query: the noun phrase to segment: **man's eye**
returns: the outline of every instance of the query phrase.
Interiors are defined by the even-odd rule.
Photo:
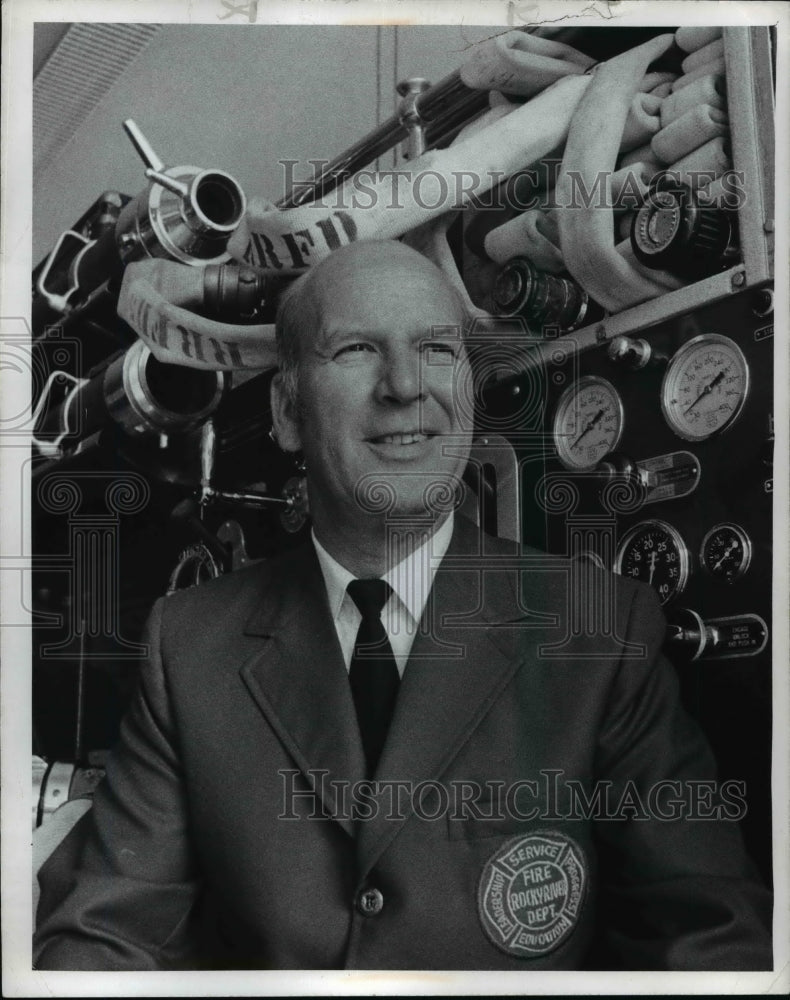
[[[346,356],[350,356],[367,352],[372,352],[374,349],[372,345],[364,342],[354,342],[342,346],[334,355],[335,358],[340,358]]]

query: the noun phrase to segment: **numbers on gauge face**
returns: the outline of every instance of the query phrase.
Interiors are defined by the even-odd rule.
[[[722,523],[714,527],[705,536],[700,547],[700,562],[704,569],[714,578],[727,583],[733,583],[744,575],[750,564],[752,552],[752,543],[747,533],[736,524]]]
[[[623,537],[618,547],[615,562],[615,571],[628,578],[650,584],[656,591],[663,605],[682,593],[688,580],[690,563],[688,550],[679,533],[670,525],[663,521],[651,520],[641,522],[630,529]]]
[[[624,423],[622,402],[617,392],[609,382],[596,376],[587,376],[579,380],[565,391],[560,398],[555,415],[553,431],[554,442],[559,460],[567,468],[577,470],[593,468],[609,452],[615,449],[621,437]]]
[[[748,392],[749,384],[749,372],[748,365],[739,347],[729,338],[716,334],[705,334],[688,341],[672,358],[663,381],[661,395],[662,410],[667,423],[677,435],[686,440],[702,440],[728,427],[740,413]]]

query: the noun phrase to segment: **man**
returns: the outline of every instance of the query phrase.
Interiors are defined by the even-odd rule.
[[[158,602],[151,617],[149,662],[93,808],[44,868],[34,962],[41,968],[97,969],[214,968],[553,969],[595,968],[750,969],[771,967],[769,899],[754,879],[731,821],[689,817],[683,797],[713,775],[711,758],[697,730],[680,709],[672,670],[658,653],[664,630],[657,600],[650,589],[600,573],[594,584],[611,601],[613,629],[572,629],[568,563],[483,536],[450,508],[471,447],[471,416],[459,405],[469,378],[460,298],[435,265],[399,243],[365,243],[338,250],[293,286],[277,317],[282,366],[272,392],[274,432],[282,448],[305,455],[313,529],[304,549]],[[611,816],[590,805],[602,790],[622,807]],[[640,794],[652,803],[653,814],[636,804]]]

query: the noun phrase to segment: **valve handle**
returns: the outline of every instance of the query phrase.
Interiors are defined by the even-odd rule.
[[[165,164],[158,156],[146,138],[133,119],[130,118],[123,121],[123,127],[139,156],[140,156],[147,168],[158,173],[162,173],[166,168]]]

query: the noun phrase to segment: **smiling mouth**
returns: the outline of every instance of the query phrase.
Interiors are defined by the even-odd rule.
[[[434,434],[412,431],[408,432],[382,435],[368,439],[369,443],[378,444],[407,445],[421,443],[434,436]]]

